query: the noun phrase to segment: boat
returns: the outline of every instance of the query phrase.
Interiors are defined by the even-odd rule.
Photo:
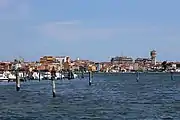
[[[16,76],[12,74],[8,74],[10,75],[6,76],[10,79],[8,80],[15,80],[16,78]]]
[[[10,79],[6,78],[8,77],[3,74],[0,74],[0,81],[8,81]]]
[[[5,76],[10,80],[15,80],[16,78],[16,76],[10,72],[9,71],[5,71],[3,74],[3,76]]]
[[[45,72],[42,79],[45,80],[50,80],[51,78],[51,73],[49,72]]]
[[[77,79],[78,75],[74,73],[73,75],[75,79],[76,77]]]
[[[34,72],[32,76],[34,80],[38,80],[39,78],[39,73],[38,72]],[[40,81],[41,79],[42,81],[43,77],[40,73]]]
[[[69,78],[70,77],[70,79],[76,79],[78,77],[78,75],[72,72],[70,74],[68,73],[65,74],[65,78]],[[69,75],[71,75],[69,76]],[[71,77],[70,76],[71,76]]]
[[[64,75],[60,73],[56,73],[56,75],[55,79],[57,79],[57,80],[65,78],[65,76]]]

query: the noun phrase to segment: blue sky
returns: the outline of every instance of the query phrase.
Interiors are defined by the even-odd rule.
[[[179,14],[180,8],[179,6],[180,2],[179,0],[115,0],[0,0],[0,40],[1,44],[0,51],[1,49],[0,58],[2,60],[11,60],[19,56],[23,57],[27,60],[38,60],[40,56],[47,55],[70,55],[74,60],[77,56],[83,59],[90,59],[98,61],[104,61],[108,60],[108,57],[121,55],[135,57],[149,57],[149,51],[155,49],[157,52],[157,60],[169,60],[180,61],[180,18]]]

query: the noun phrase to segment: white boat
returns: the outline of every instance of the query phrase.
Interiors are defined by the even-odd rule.
[[[19,72],[19,74],[18,74],[20,78],[23,78],[24,76],[23,72]]]
[[[52,79],[51,78],[51,73],[49,72],[45,72],[44,76],[43,74],[43,79],[48,80]]]
[[[56,75],[55,79],[62,79],[66,77],[64,75],[60,73],[56,73]]]
[[[74,75],[73,73],[75,79],[76,77],[77,79],[78,75],[74,73]]]
[[[0,74],[0,81],[8,81],[8,80],[7,76],[3,75],[5,74]]]
[[[32,76],[34,78],[32,79],[38,80],[39,78],[39,73],[38,72],[34,72]],[[41,76],[40,74],[40,80],[44,79],[43,78],[42,74]]]
[[[43,80],[50,80],[51,78],[51,73],[49,72],[45,72],[45,73],[40,75],[40,79]],[[56,78],[56,80],[65,78],[65,75],[62,74],[58,72],[56,74],[55,80]],[[35,72],[34,72],[32,76],[33,76],[34,79],[39,79],[39,73]],[[77,74],[73,74],[75,79],[76,78],[79,76]]]
[[[8,71],[4,72],[4,73],[0,75],[2,77],[0,79],[4,79],[15,80],[16,78],[16,76],[10,72]]]
[[[11,80],[15,80],[16,78],[16,76],[12,74],[9,74],[7,77]]]

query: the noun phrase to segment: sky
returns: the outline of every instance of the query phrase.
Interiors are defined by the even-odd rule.
[[[149,57],[149,53],[152,49],[157,51],[157,60],[180,61],[180,17],[179,13],[180,9],[179,5],[180,1],[178,0],[0,0],[0,52],[0,60],[12,60],[20,56],[25,58],[25,60],[39,60],[39,57],[46,55],[62,56],[66,55],[74,59],[78,58],[83,59],[90,59],[96,61],[108,61],[110,57],[119,56],[129,56],[134,58],[141,57]]]

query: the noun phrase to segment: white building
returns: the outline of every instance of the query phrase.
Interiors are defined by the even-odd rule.
[[[172,69],[176,69],[176,64],[172,64]]]
[[[66,59],[70,56],[58,56],[56,57],[55,58],[57,63],[63,64],[68,60]]]

